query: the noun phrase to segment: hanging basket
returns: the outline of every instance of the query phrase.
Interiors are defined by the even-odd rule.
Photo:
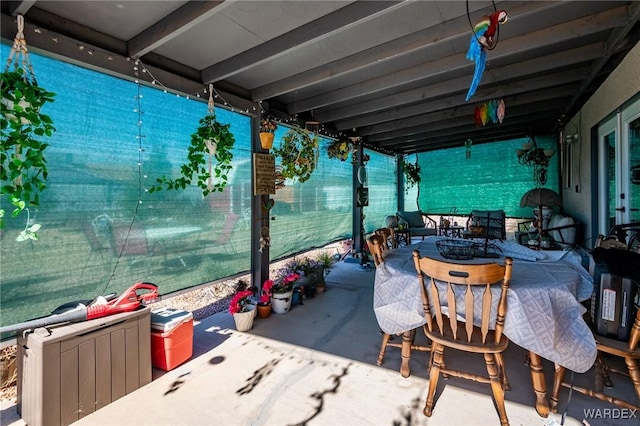
[[[259,133],[260,137],[261,145],[262,149],[270,150],[272,148],[275,134],[268,132],[261,132],[260,135]]]

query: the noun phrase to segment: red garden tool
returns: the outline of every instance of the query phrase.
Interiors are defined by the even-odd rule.
[[[133,311],[144,305],[151,303],[159,299],[158,288],[156,284],[141,282],[137,282],[118,297],[113,294],[106,296],[101,296],[90,302],[83,301],[68,303],[54,310],[52,315],[0,328],[0,333],[7,333],[36,328],[57,324],[81,322],[108,316],[120,313]]]

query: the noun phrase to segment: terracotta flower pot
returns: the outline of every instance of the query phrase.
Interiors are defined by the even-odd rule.
[[[261,132],[259,136],[260,136],[261,145],[262,149],[266,149],[268,150],[272,148],[274,139],[274,135],[273,133],[265,132]]]
[[[272,308],[271,304],[267,304],[269,305],[257,305],[257,313],[259,318],[267,318],[271,315]]]

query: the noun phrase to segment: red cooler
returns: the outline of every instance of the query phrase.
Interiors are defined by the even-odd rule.
[[[162,308],[151,312],[151,342],[152,364],[155,367],[167,371],[171,370],[188,360],[192,356],[193,348],[193,313],[182,310],[169,308]]]

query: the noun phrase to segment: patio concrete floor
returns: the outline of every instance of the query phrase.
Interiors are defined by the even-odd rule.
[[[195,324],[193,357],[186,363],[169,372],[154,369],[152,383],[79,420],[73,425],[175,425],[499,425],[499,419],[492,402],[490,386],[454,378],[439,381],[433,417],[427,418],[422,413],[428,382],[425,368],[429,357],[428,352],[413,352],[411,362],[412,377],[402,378],[399,373],[400,349],[388,348],[383,366],[376,366],[381,337],[372,307],[374,270],[366,270],[357,263],[337,263],[327,278],[327,292],[294,307],[285,315],[272,314],[268,319],[257,319],[249,332],[236,332],[232,317],[226,311],[209,317]],[[561,414],[553,414],[546,418],[539,417],[533,407],[534,399],[528,367],[524,363],[526,351],[511,343],[506,353],[506,367],[512,390],[506,393],[506,409],[511,425],[543,425],[561,423]],[[588,411],[608,417],[622,414],[613,405],[573,392],[564,425],[581,425],[585,418],[590,425],[639,425],[640,412],[631,419],[589,418]],[[485,373],[483,357],[448,351],[445,358],[451,367],[475,368],[478,373]],[[623,380],[613,376],[615,386],[611,393],[630,401],[636,400],[634,389]],[[2,409],[2,424],[18,426],[24,424],[11,405]],[[574,377],[574,384],[589,387],[593,382],[593,371]],[[547,386],[551,389],[553,364],[546,362]],[[561,393],[560,410],[565,409],[569,392],[565,387]],[[420,330],[417,340],[425,339]]]

